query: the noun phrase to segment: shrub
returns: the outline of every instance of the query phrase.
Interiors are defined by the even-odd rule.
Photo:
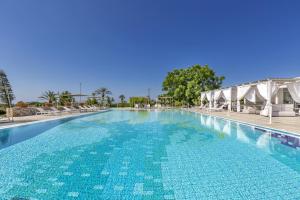
[[[22,101],[20,101],[16,103],[16,107],[23,108],[27,108],[28,106],[28,104]]]

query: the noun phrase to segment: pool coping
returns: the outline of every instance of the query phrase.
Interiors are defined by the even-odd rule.
[[[184,109],[180,109],[183,111],[198,114],[200,115],[211,116],[221,119],[230,121],[254,127],[259,128],[265,131],[270,131],[279,133],[292,136],[295,137],[300,138],[300,133],[295,132],[291,131],[289,131],[282,129],[272,128],[267,126],[259,125],[252,123],[247,122],[233,119],[225,117],[218,116],[213,114],[204,113],[200,113],[193,110]]]
[[[87,116],[97,114],[107,112],[112,110],[109,109],[105,109],[107,110],[102,110],[94,112],[79,113],[72,115],[73,114],[69,115],[61,116],[56,116],[53,118],[38,120],[27,122],[14,124],[3,126],[0,127],[0,130],[12,128],[23,126],[25,126],[33,124],[41,123],[45,122],[58,120],[70,118],[75,117]]]

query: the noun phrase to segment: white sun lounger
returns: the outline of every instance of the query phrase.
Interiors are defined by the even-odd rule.
[[[39,111],[35,113],[37,114],[35,115],[48,115],[53,113],[51,111],[47,111],[42,108],[38,107],[34,108]]]

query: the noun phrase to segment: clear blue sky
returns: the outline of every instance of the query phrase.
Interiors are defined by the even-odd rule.
[[[185,67],[194,64],[209,64],[218,74],[226,77],[225,86],[242,82],[271,77],[283,77],[300,76],[300,1],[296,0],[285,1],[281,0],[235,0],[204,1],[198,0],[193,1],[183,0],[49,0],[0,0],[0,68],[4,69],[8,75],[18,100],[35,100],[44,90],[68,90],[72,92],[77,92],[82,81],[84,93],[89,93],[99,87],[104,86],[109,88],[116,97],[123,92],[127,97],[133,95],[147,95],[147,88],[151,88],[152,98],[161,92],[161,84],[167,72],[175,68]]]

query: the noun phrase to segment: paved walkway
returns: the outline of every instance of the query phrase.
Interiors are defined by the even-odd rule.
[[[233,112],[221,111],[223,112],[216,112],[206,111],[198,109],[192,108],[194,109],[185,109],[189,111],[195,112],[217,116],[248,123],[255,124],[266,127],[280,130],[290,132],[296,133],[300,135],[300,116],[292,117],[272,117],[272,124],[269,124],[269,118],[267,117],[262,116],[253,114],[248,114]]]
[[[94,113],[96,113],[105,112],[109,110],[99,110],[101,111],[92,112],[74,113],[63,113],[55,115],[37,115],[18,117],[16,117],[12,118],[15,120],[13,122],[9,121],[8,122],[8,118],[4,118],[0,120],[0,128],[4,128],[14,126],[37,121],[50,120],[60,119],[75,116],[86,115]]]

